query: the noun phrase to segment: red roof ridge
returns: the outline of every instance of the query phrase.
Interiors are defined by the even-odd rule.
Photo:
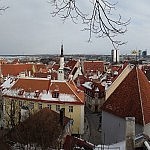
[[[74,94],[80,101],[81,102],[83,102],[81,99],[75,92],[71,87],[69,84],[71,83],[67,82],[66,83],[71,90]],[[75,84],[74,86],[76,89],[77,90],[78,89]],[[79,90],[82,92],[80,89]]]
[[[142,118],[143,124],[145,124],[144,118],[143,107],[142,102],[141,89],[139,81],[139,76],[138,67],[136,67],[137,79],[139,92],[140,102],[142,114],[143,117]]]
[[[137,122],[143,125],[150,123],[150,84],[148,80],[142,71],[136,66],[135,66],[124,79],[118,86],[105,102],[102,107],[103,110],[107,112],[111,113],[115,115],[123,118],[127,116],[131,116],[136,118],[136,122]]]

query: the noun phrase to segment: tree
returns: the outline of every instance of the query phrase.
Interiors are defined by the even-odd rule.
[[[0,6],[0,12],[4,11],[10,7],[7,6]]]
[[[58,113],[54,112],[47,108],[45,108],[32,115],[28,118],[22,122],[21,122],[13,128],[10,131],[7,135],[7,139],[8,141],[12,141],[15,143],[19,143],[18,147],[25,147],[26,144],[28,147],[28,149],[33,149],[34,146],[36,148],[41,147],[41,149],[53,148],[58,149],[59,147],[60,142],[63,138],[63,134],[64,128],[60,123],[59,118],[60,120],[60,117]]]
[[[120,40],[118,40],[115,38],[117,35],[124,34],[127,30],[127,25],[129,24],[130,20],[130,19],[124,22],[123,23],[121,15],[119,15],[118,19],[115,20],[112,16],[111,12],[114,10],[117,3],[112,3],[107,0],[91,0],[87,1],[89,2],[90,9],[88,8],[85,9],[89,10],[89,14],[84,12],[82,8],[81,10],[78,4],[78,0],[52,0],[50,3],[54,6],[54,10],[52,13],[53,16],[57,16],[56,15],[60,16],[63,20],[64,22],[67,18],[71,18],[74,23],[77,23],[77,21],[81,20],[83,24],[87,25],[86,26],[83,30],[89,31],[89,37],[88,41],[91,41],[92,34],[96,34],[96,37],[107,37],[111,42],[114,48],[116,48],[120,45],[127,43]]]

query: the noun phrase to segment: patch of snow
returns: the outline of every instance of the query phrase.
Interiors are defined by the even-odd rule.
[[[107,150],[111,150],[109,149],[114,150],[125,150],[125,141],[124,141],[110,145],[100,145],[96,146],[94,150],[99,150],[100,149]]]
[[[83,84],[81,85],[89,89],[92,89],[91,84],[92,86],[92,82],[86,82]]]
[[[95,90],[95,91],[99,92],[98,86]]]
[[[15,82],[14,78],[10,77],[0,86],[3,88],[9,88],[13,86]]]

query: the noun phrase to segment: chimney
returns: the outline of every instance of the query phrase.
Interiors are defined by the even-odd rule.
[[[135,142],[134,138],[135,140],[135,117],[126,117],[126,129],[125,134],[126,146],[126,150],[134,150]]]
[[[60,111],[60,116],[59,120],[60,118],[59,122],[60,120],[60,124],[63,128],[64,125],[64,121],[65,113],[65,108],[61,108]]]

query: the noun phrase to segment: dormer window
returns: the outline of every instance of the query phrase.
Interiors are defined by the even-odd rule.
[[[58,91],[54,91],[52,94],[52,98],[58,98],[59,96],[59,92]]]
[[[38,98],[40,94],[40,91],[38,90],[36,90],[34,96],[36,98]]]
[[[22,90],[19,90],[18,95],[23,95],[24,91],[24,89],[20,89]]]

